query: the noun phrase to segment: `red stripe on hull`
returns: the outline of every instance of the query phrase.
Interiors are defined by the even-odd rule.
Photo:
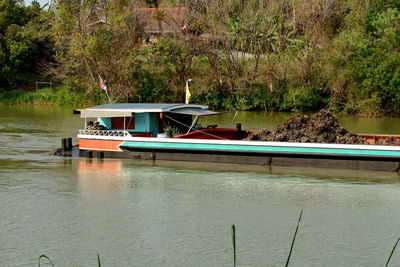
[[[175,138],[179,138],[200,139],[220,139],[237,140],[241,140],[246,137],[247,137],[250,132],[242,131],[237,131],[236,129],[216,128],[218,129],[210,128],[203,128],[205,129],[201,129],[193,131],[187,134],[183,134],[173,137]]]
[[[387,139],[385,138],[393,137],[400,140],[400,135],[394,135],[376,134],[358,134],[356,135],[365,138],[368,142],[368,143],[373,145],[377,143],[376,142],[382,139]]]
[[[122,151],[119,147],[119,145],[123,143],[123,141],[109,140],[88,139],[79,139],[79,148],[81,149],[94,150],[114,151]]]

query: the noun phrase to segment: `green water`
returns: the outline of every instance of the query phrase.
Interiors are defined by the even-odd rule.
[[[96,266],[96,253],[100,254],[103,266],[232,266],[232,250],[230,238],[230,226],[236,224],[237,260],[238,266],[284,266],[301,207],[304,212],[290,266],[383,266],[400,232],[400,175],[393,173],[297,168],[271,168],[259,166],[151,161],[79,159],[49,156],[49,149],[60,146],[60,138],[74,136],[83,123],[79,118],[72,116],[70,109],[46,107],[20,107],[0,106],[0,266],[36,266],[39,255],[46,254],[59,266]],[[241,112],[232,122],[233,114],[226,114],[218,119],[209,117],[203,124],[233,125],[242,121],[244,129],[270,128],[281,122],[289,114]],[[400,133],[399,119],[362,119],[340,116],[341,123],[351,131],[367,133]],[[392,260],[395,267],[400,261],[400,253],[396,252]]]

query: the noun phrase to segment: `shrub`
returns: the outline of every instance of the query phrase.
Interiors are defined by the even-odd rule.
[[[290,87],[286,93],[283,98],[283,102],[281,106],[283,110],[292,111],[298,111],[317,110],[321,108],[326,104],[326,100],[323,96],[323,90],[319,88],[316,88],[312,86],[303,85],[294,86]]]

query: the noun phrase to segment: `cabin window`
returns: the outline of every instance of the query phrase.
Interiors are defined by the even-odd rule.
[[[125,120],[124,119],[124,117],[115,117],[111,118],[112,129],[135,129],[135,120],[134,116],[130,116],[132,117],[125,117]],[[125,126],[124,128],[124,123],[125,121]]]

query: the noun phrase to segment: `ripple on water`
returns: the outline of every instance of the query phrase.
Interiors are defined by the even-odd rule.
[[[307,168],[283,168],[204,163],[151,162],[124,160],[92,160],[54,157],[47,155],[51,148],[59,147],[59,138],[75,135],[82,122],[70,115],[71,109],[56,113],[50,107],[21,109],[0,107],[0,240],[0,258],[6,261],[5,266],[33,266],[40,254],[50,255],[58,266],[89,266],[95,264],[97,251],[104,266],[229,266],[232,261],[230,226],[235,223],[237,231],[238,265],[249,266],[282,266],[285,262],[300,210],[305,209],[295,246],[291,266],[379,266],[386,260],[400,230],[400,190],[399,175],[339,170],[319,170]],[[258,114],[256,126],[273,115]],[[244,119],[254,115],[247,113],[237,117]],[[400,262],[400,257],[396,253],[392,262]],[[222,125],[224,121],[208,123]],[[252,124],[248,119],[243,125]]]
[[[38,128],[39,129],[25,128],[12,128],[4,126],[1,126],[0,129],[0,133],[8,133],[11,135],[9,136],[21,133],[22,134],[50,134],[51,132],[51,130],[46,130]]]

